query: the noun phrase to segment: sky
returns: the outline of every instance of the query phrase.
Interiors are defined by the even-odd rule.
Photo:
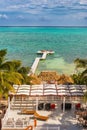
[[[0,26],[87,26],[87,0],[0,0]]]

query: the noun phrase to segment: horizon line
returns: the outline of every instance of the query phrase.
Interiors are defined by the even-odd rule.
[[[86,27],[87,29],[87,26],[70,26],[72,25],[68,26],[22,26],[18,25],[20,26],[16,25],[11,25],[13,26],[0,26],[1,27]]]

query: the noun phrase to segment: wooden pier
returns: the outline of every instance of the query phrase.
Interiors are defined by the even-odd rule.
[[[48,53],[49,54],[54,54],[54,51],[50,51],[42,50],[43,51],[39,51],[36,53],[41,54],[43,55],[40,57],[36,57],[34,61],[28,74],[29,77],[30,74],[34,74],[36,70],[40,60],[45,60]]]
[[[36,59],[35,57],[35,62],[34,60],[32,67],[31,65],[30,73],[33,73],[34,74],[39,63],[40,59],[38,56]]]
[[[46,59],[47,53],[48,52],[44,52],[41,58],[39,59],[43,60]]]

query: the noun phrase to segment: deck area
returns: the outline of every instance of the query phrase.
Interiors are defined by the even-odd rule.
[[[28,127],[26,126],[32,125],[34,129],[32,130],[84,130],[82,126],[78,124],[77,125],[77,120],[75,114],[75,105],[73,101],[72,104],[72,109],[70,110],[66,110],[64,113],[63,110],[61,108],[61,103],[62,102],[58,101],[58,107],[55,108],[55,110],[48,110],[50,111],[44,110],[37,110],[37,114],[38,113],[43,116],[47,116],[49,117],[48,120],[44,121],[40,120],[37,120],[37,127],[34,127],[34,115],[19,114],[20,112],[20,108],[19,110],[17,109],[9,109],[8,107],[8,109],[5,116],[2,121],[2,130],[26,130],[24,129]],[[11,123],[8,122],[10,121]]]

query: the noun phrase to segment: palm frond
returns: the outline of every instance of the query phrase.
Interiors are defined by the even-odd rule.
[[[30,68],[28,67],[22,67],[17,71],[20,73],[24,75],[28,74]]]
[[[13,69],[13,65],[11,61],[6,61],[8,62],[4,62],[0,67],[1,70],[5,70],[12,71]]]
[[[19,60],[12,60],[12,64],[15,71],[19,71],[18,70],[21,66],[21,61]]]
[[[82,77],[87,77],[87,69],[82,72]]]
[[[0,56],[1,58],[5,56],[7,53],[7,49],[3,49],[1,50],[0,51]]]
[[[80,59],[78,58],[74,60],[74,64],[75,63],[77,68],[86,68],[87,66],[87,59]]]

